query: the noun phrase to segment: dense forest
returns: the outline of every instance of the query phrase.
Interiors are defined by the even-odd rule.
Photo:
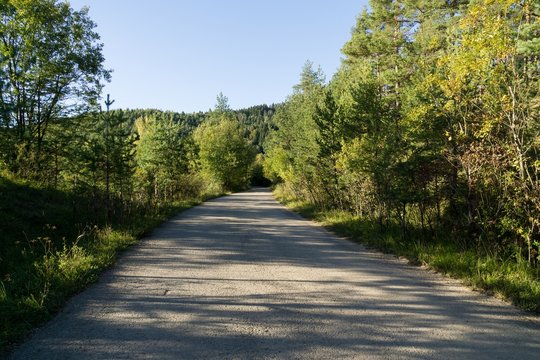
[[[395,242],[406,248],[421,248],[431,252],[439,248],[452,249],[458,270],[449,272],[481,277],[475,284],[501,291],[504,296],[517,297],[519,302],[530,295],[530,288],[516,278],[531,279],[535,293],[539,294],[538,274],[540,231],[540,4],[536,1],[476,0],[472,1],[370,0],[370,9],[360,14],[350,40],[342,47],[344,59],[338,71],[327,84],[323,74],[310,63],[306,64],[299,83],[274,116],[274,127],[267,142],[265,168],[267,176],[280,185],[283,197],[302,200],[322,212],[338,214],[344,219],[339,225],[354,233],[354,226],[377,233],[380,238],[392,233]],[[484,266],[494,269],[511,268],[508,274],[485,275]],[[540,309],[537,296],[527,304],[531,308]],[[516,263],[522,270],[519,275],[514,272]],[[435,267],[446,271],[445,265]]]
[[[308,60],[291,94],[282,104],[233,110],[220,92],[214,110],[190,114],[156,110],[110,110],[118,94],[103,99],[102,86],[111,79],[111,72],[104,68],[103,47],[87,10],[76,11],[67,3],[54,0],[12,0],[0,2],[0,287],[0,348],[49,316],[71,294],[95,279],[100,270],[113,263],[115,254],[164,219],[178,211],[212,196],[272,182],[280,199],[301,205],[312,213],[323,214],[337,230],[407,256],[460,277],[480,276],[474,284],[499,291],[529,309],[540,310],[539,259],[540,235],[540,4],[531,0],[370,0],[370,8],[359,15],[350,40],[343,47],[343,62],[330,81]]]

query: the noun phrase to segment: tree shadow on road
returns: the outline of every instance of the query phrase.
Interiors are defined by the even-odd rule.
[[[540,350],[538,321],[525,319],[518,310],[503,303],[464,289],[452,280],[443,280],[438,276],[337,238],[286,210],[271,199],[267,191],[258,189],[211,201],[184,213],[155,231],[153,235],[124,256],[114,269],[104,275],[101,281],[72,301],[61,315],[51,323],[46,331],[35,336],[33,348],[21,348],[20,357],[47,354],[47,358],[100,359],[141,358],[149,359],[308,358],[490,359],[537,358]]]

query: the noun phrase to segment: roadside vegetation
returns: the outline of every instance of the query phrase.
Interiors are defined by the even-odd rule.
[[[215,110],[190,114],[153,110],[110,110],[115,100],[102,97],[103,84],[111,80],[111,71],[104,68],[103,47],[87,10],[75,11],[68,3],[55,0],[10,0],[0,2],[0,255],[0,351],[49,318],[69,297],[97,279],[101,271],[113,263],[116,255],[169,216],[213,196],[273,181],[281,200],[346,236],[426,265],[511,300],[525,309],[540,312],[540,6],[537,1],[481,0],[462,1],[370,0],[370,9],[360,14],[350,40],[343,47],[344,62],[329,81],[311,62],[307,62],[293,91],[283,104],[231,110],[223,93],[218,95]]]
[[[173,215],[202,201],[203,197],[172,201],[151,211],[130,203],[130,214],[121,218],[116,217],[110,221],[97,218],[92,198],[78,192],[51,189],[31,182],[0,176],[0,208],[3,215],[0,220],[0,246],[2,278],[0,282],[0,349],[24,336],[28,331],[44,322],[61,307],[67,298],[96,280],[101,272],[114,263],[118,252],[137,242],[139,238]]]
[[[462,246],[456,243],[451,236],[441,234],[435,239],[427,240],[421,229],[412,227],[408,228],[408,234],[404,235],[400,223],[388,224],[383,228],[377,222],[364,217],[356,216],[350,212],[342,210],[327,210],[319,208],[311,203],[290,197],[278,186],[274,193],[277,199],[289,208],[305,217],[318,222],[330,230],[353,241],[363,244],[370,248],[405,258],[412,264],[425,266],[440,273],[462,281],[467,285],[475,289],[508,301],[525,310],[536,313],[540,313],[540,280],[538,267],[531,267],[524,257],[516,258],[509,257],[505,258],[494,256],[491,252]]]
[[[305,64],[299,84],[273,117],[273,127],[266,141],[265,175],[278,185],[280,197],[294,203],[294,207],[345,235],[460,278],[474,286],[494,292],[529,310],[540,311],[539,247],[540,243],[540,12],[538,1],[477,0],[467,1],[400,1],[370,0],[370,9],[360,14],[350,40],[342,47],[344,61],[330,81],[310,63]]]
[[[112,265],[118,252],[137,242],[139,238],[171,216],[208,198],[248,188],[250,184],[263,182],[260,152],[274,108],[266,105],[234,111],[229,108],[227,98],[220,94],[214,111],[190,114],[148,110],[109,110],[114,101],[109,95],[104,99],[100,97],[103,84],[110,80],[110,71],[103,67],[102,45],[86,10],[76,11],[68,3],[55,0],[11,0],[0,2],[0,313],[0,355],[11,344],[51,317],[69,297],[97,279],[101,271]]]

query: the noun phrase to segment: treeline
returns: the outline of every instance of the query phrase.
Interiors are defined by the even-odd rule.
[[[255,165],[255,155],[261,151],[274,110],[273,106],[262,105],[240,110],[231,110],[225,102],[226,108],[207,112],[181,113],[151,109],[123,110],[100,110],[86,111],[79,115],[46,119],[47,135],[42,137],[37,145],[35,140],[26,135],[18,136],[25,131],[8,118],[4,119],[0,132],[3,149],[2,169],[19,178],[31,180],[48,187],[73,190],[80,194],[87,193],[94,198],[94,212],[102,214],[122,214],[129,216],[129,208],[135,204],[151,209],[175,200],[197,197],[206,192],[216,193],[243,189],[250,185]],[[211,160],[204,156],[207,147],[217,146],[221,141],[221,149],[214,154],[218,158]],[[231,168],[231,174],[217,174],[229,170],[228,165],[245,162],[241,170]],[[217,129],[227,122],[227,131],[220,133]],[[239,179],[224,181],[224,177],[230,177],[233,172]],[[213,171],[210,167],[219,166],[227,168]],[[249,152],[242,153],[244,147],[250,148]]]
[[[244,130],[244,135],[257,149],[259,153],[264,153],[264,144],[269,132],[272,122],[272,118],[278,106],[274,104],[270,105],[271,106],[265,105],[253,106],[249,108],[236,110],[234,112],[236,117],[241,124]]]
[[[370,8],[359,15],[351,38],[343,47],[344,60],[339,70],[327,85],[322,73],[308,63],[293,93],[274,115],[274,127],[267,142],[265,168],[267,175],[293,195],[324,209],[339,209],[376,223],[382,229],[395,225],[400,226],[404,239],[414,234],[422,242],[453,242],[461,249],[476,249],[481,253],[490,253],[501,259],[524,259],[531,264],[537,264],[540,236],[540,41],[540,6],[537,1],[479,0],[472,1],[420,0],[370,0]]]
[[[222,111],[188,114],[150,110],[121,110],[101,111],[97,110],[70,117],[54,118],[47,121],[47,133],[40,141],[39,146],[30,138],[19,139],[17,126],[5,126],[0,129],[3,139],[3,169],[16,177],[31,180],[44,186],[59,189],[68,189],[91,195],[95,200],[96,211],[107,209],[118,215],[134,203],[151,208],[172,201],[189,197],[196,197],[208,190],[216,192],[240,190],[250,185],[254,159],[267,130],[269,118],[257,112],[257,116],[247,116],[245,112]],[[206,147],[215,145],[223,141],[221,152],[214,154],[223,158],[213,160],[215,165],[226,166],[246,160],[250,163],[242,168],[241,181],[224,182],[211,171],[208,159],[201,155]],[[228,132],[210,135],[210,131],[216,131],[223,121],[228,123]],[[250,148],[249,160],[241,158],[247,154],[236,153],[243,146]],[[232,143],[236,138],[243,143]],[[230,153],[224,152],[225,147]]]
[[[220,121],[233,120],[235,133],[255,152],[262,142],[273,111],[271,107],[261,106],[235,112],[228,107],[227,98],[220,93],[217,110],[190,114],[153,110],[108,110],[114,101],[107,98],[105,103],[101,102],[100,95],[104,82],[110,80],[110,71],[103,67],[102,45],[86,10],[74,11],[68,4],[54,0],[33,0],[28,2],[10,1],[0,4],[0,141],[0,170],[20,179],[27,179],[43,186],[85,193],[93,198],[96,216],[129,216],[133,208],[150,210],[174,200],[197,196],[208,191],[217,192],[236,190],[248,187],[254,161],[242,169],[241,181],[222,183],[219,176],[211,173],[205,158],[199,156],[199,150],[209,141],[203,133],[195,139],[194,134],[201,124],[210,123],[206,127],[217,126]],[[230,161],[246,154],[232,154],[238,144],[229,144],[226,137],[224,146],[231,146],[228,156]],[[238,159],[239,164],[246,159]]]

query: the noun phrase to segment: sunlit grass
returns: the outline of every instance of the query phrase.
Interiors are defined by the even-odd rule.
[[[345,211],[333,210],[320,210],[307,202],[297,200],[288,196],[278,188],[274,193],[280,202],[297,212],[320,223],[340,235],[348,237],[352,240],[380,250],[384,252],[407,258],[413,264],[424,265],[445,275],[461,280],[466,284],[476,289],[483,290],[496,296],[510,301],[523,309],[535,312],[540,312],[540,281],[538,269],[531,266],[523,259],[517,256],[507,259],[481,253],[473,249],[462,249],[449,239],[441,238],[428,241],[419,241],[420,236],[413,230],[408,236],[404,236],[398,225],[387,225],[383,228],[372,221],[355,216]]]
[[[19,340],[30,330],[50,318],[65,302],[72,295],[82,290],[89,284],[96,281],[102,271],[114,263],[119,252],[138,242],[138,239],[175,214],[218,194],[208,194],[202,198],[175,202],[159,208],[152,212],[136,212],[120,221],[104,224],[91,224],[92,214],[86,212],[85,204],[90,200],[71,193],[48,189],[0,176],[0,261],[0,358],[9,344]]]

